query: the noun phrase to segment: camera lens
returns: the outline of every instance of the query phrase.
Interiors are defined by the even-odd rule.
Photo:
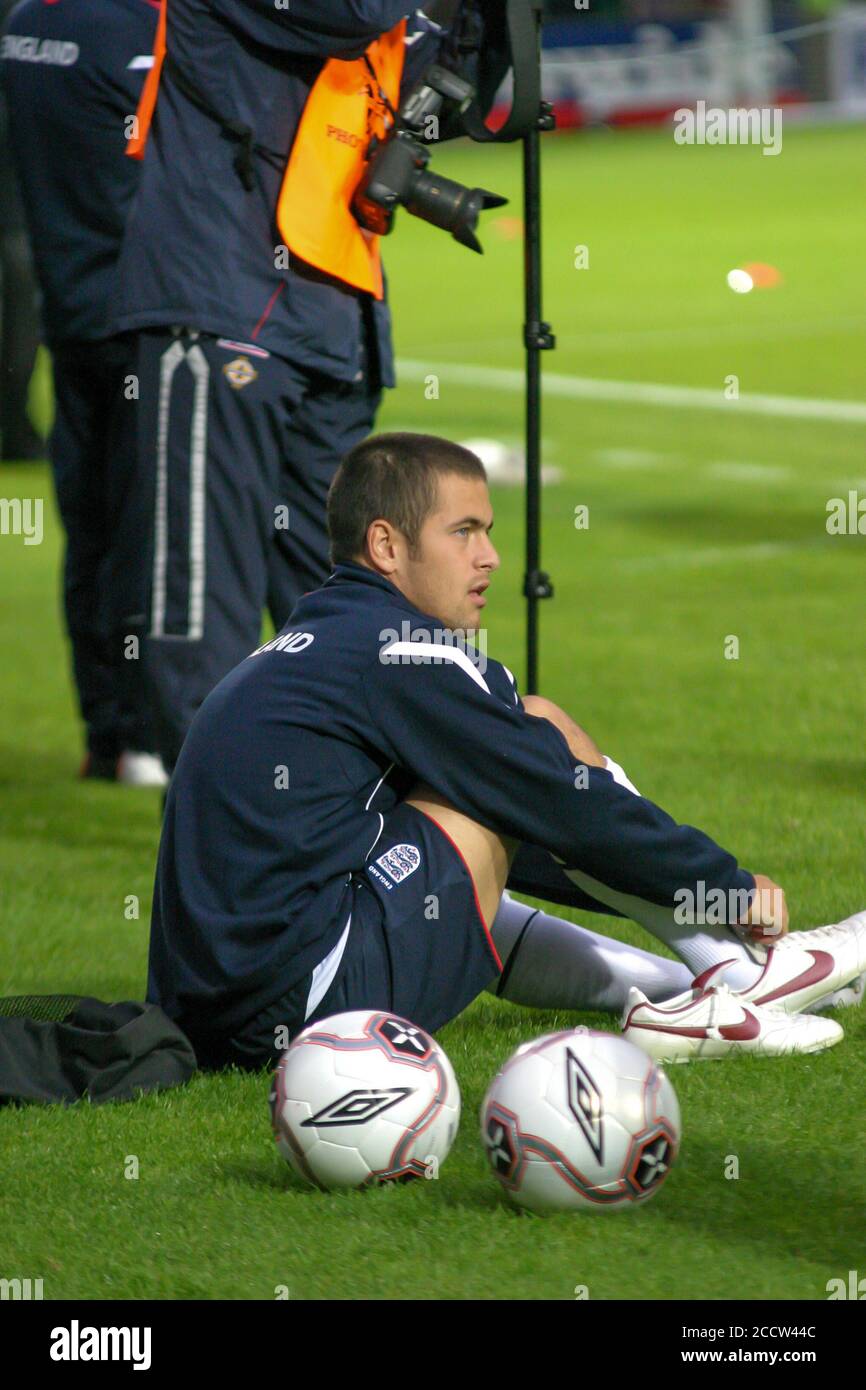
[[[409,212],[451,233],[459,243],[479,253],[483,250],[474,233],[481,209],[505,205],[507,199],[479,188],[469,188],[455,181],[421,170],[415,175],[410,192],[403,202]]]

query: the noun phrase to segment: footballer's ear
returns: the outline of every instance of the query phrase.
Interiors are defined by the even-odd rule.
[[[367,530],[366,549],[369,563],[383,573],[390,574],[396,569],[399,563],[396,544],[397,533],[392,524],[382,517],[371,522]]]

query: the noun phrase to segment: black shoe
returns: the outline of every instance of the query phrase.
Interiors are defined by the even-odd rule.
[[[85,755],[78,774],[80,779],[94,779],[112,781],[117,781],[119,756],[105,756],[88,751]]]
[[[47,443],[27,424],[22,428],[4,429],[2,439],[2,462],[9,463],[44,461],[47,457]]]

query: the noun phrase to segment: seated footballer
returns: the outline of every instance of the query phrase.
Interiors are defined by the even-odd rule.
[[[486,989],[516,1003],[556,1009],[624,1010],[623,1031],[658,1059],[818,1051],[840,1040],[843,1029],[820,1010],[861,998],[866,960],[866,911],[835,925],[789,934],[785,893],[766,876],[750,872],[702,831],[679,823],[643,795],[565,711],[543,697],[520,697],[510,672],[475,643],[498,558],[490,537],[493,515],[483,464],[468,449],[431,435],[394,433],[370,437],[345,456],[330,487],[327,512],[334,573],[298,602],[284,631],[240,664],[209,694],[191,725],[168,791],[155,885],[147,993],[190,1037],[203,1068],[267,1066],[305,1025],[343,1011],[382,1008],[434,1032]],[[617,942],[514,899],[507,890],[578,908],[631,918],[667,944],[677,961]]]

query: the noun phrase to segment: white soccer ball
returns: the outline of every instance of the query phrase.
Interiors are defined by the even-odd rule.
[[[451,1064],[441,1047],[423,1030],[401,1017],[380,1011],[357,1011],[336,1015],[308,1027],[292,1042],[275,1071],[270,1094],[271,1122],[278,1149],[298,1175],[321,1188],[350,1188],[421,1177],[435,1178],[452,1145],[460,1119],[460,1092]]]
[[[494,1173],[513,1202],[534,1211],[575,1210],[613,1211],[644,1201],[657,1191],[675,1160],[680,1140],[680,1112],[675,1092],[664,1072],[630,1041],[608,1033],[582,1028],[543,1036],[518,1048],[493,1080],[481,1108],[481,1137]]]

